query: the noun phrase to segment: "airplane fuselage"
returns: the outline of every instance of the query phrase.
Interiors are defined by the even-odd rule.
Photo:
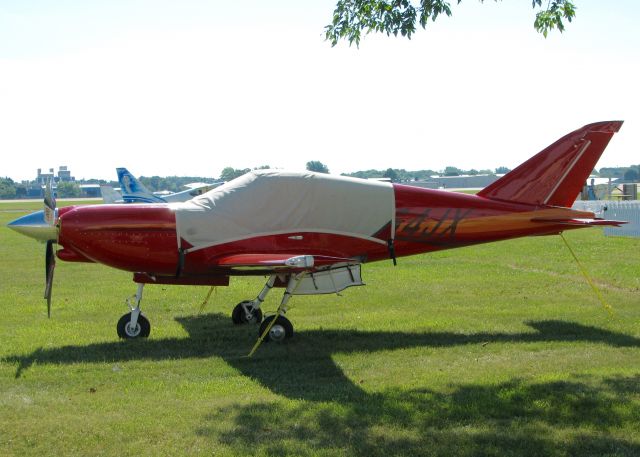
[[[564,208],[541,208],[536,206],[496,201],[473,195],[426,189],[404,185],[394,185],[395,207],[394,235],[387,238],[393,239],[393,251],[388,246],[368,239],[340,234],[309,231],[296,231],[249,237],[197,250],[181,257],[176,226],[175,208],[167,204],[79,206],[60,209],[58,242],[63,248],[56,253],[61,260],[98,262],[119,269],[162,276],[200,277],[210,275],[265,274],[269,268],[237,271],[223,266],[217,261],[223,256],[251,253],[302,255],[311,252],[317,255],[356,259],[360,262],[380,261],[393,255],[399,257],[481,243],[532,235],[553,234],[572,227],[551,222],[539,222],[540,217],[551,219],[589,217],[592,213],[581,213]]]

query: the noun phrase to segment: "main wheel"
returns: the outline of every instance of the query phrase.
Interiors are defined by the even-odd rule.
[[[120,318],[117,324],[117,333],[119,337],[124,339],[145,338],[149,336],[150,332],[150,323],[146,317],[142,314],[139,314],[135,327],[131,327],[131,313],[127,313]]]
[[[251,301],[243,301],[235,306],[232,312],[232,319],[233,323],[237,325],[249,323],[250,324],[259,324],[262,320],[263,314],[261,309],[254,309]],[[250,315],[246,313],[244,309],[243,304],[249,305],[247,306],[251,311]]]
[[[281,342],[293,336],[293,325],[285,316],[269,316],[265,318],[260,326],[259,335],[262,335],[265,330],[273,320],[275,318],[276,320],[266,336],[264,341],[266,342],[270,341]]]

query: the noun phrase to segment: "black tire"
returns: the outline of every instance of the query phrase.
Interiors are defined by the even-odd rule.
[[[260,325],[259,334],[260,337],[275,317],[276,321],[271,328],[270,332],[265,337],[264,341],[267,342],[272,341],[281,342],[292,337],[293,335],[293,325],[286,317],[273,315],[265,318]]]
[[[258,324],[262,322],[263,314],[261,309],[253,309],[251,318],[247,315],[242,305],[244,304],[253,303],[250,301],[245,301],[236,305],[233,310],[231,316],[232,320],[235,325],[240,325],[249,323],[252,324]]]
[[[125,339],[146,338],[149,336],[151,327],[148,319],[143,314],[139,314],[137,324],[135,329],[131,329],[129,325],[131,321],[131,313],[127,313],[120,318],[117,324],[117,333],[120,338]]]

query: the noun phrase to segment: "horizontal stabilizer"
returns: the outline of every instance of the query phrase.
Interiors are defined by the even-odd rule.
[[[626,221],[622,221],[599,219],[593,219],[573,218],[569,219],[553,218],[534,218],[530,220],[534,222],[556,224],[574,226],[612,226],[619,227],[624,224],[628,223]]]

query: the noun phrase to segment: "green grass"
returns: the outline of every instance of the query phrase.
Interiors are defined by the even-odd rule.
[[[3,225],[27,210],[40,209],[40,204],[4,203],[0,205],[0,304],[0,455],[94,455],[427,456],[639,456],[640,447],[640,239],[606,238],[595,228],[565,234],[615,312],[612,316],[602,307],[558,237],[529,238],[401,259],[395,268],[388,261],[364,266],[365,287],[347,289],[342,296],[294,297],[289,315],[295,326],[295,337],[285,345],[264,344],[253,359],[245,358],[255,340],[256,328],[232,327],[229,316],[233,304],[257,294],[263,278],[232,279],[231,287],[217,289],[201,315],[197,312],[208,289],[204,287],[148,286],[142,306],[153,326],[147,341],[117,341],[114,324],[126,310],[123,299],[136,291],[129,274],[90,264],[57,263],[51,319],[47,319],[43,294],[44,246],[11,232]],[[266,310],[274,310],[280,298],[278,289],[267,298]]]

